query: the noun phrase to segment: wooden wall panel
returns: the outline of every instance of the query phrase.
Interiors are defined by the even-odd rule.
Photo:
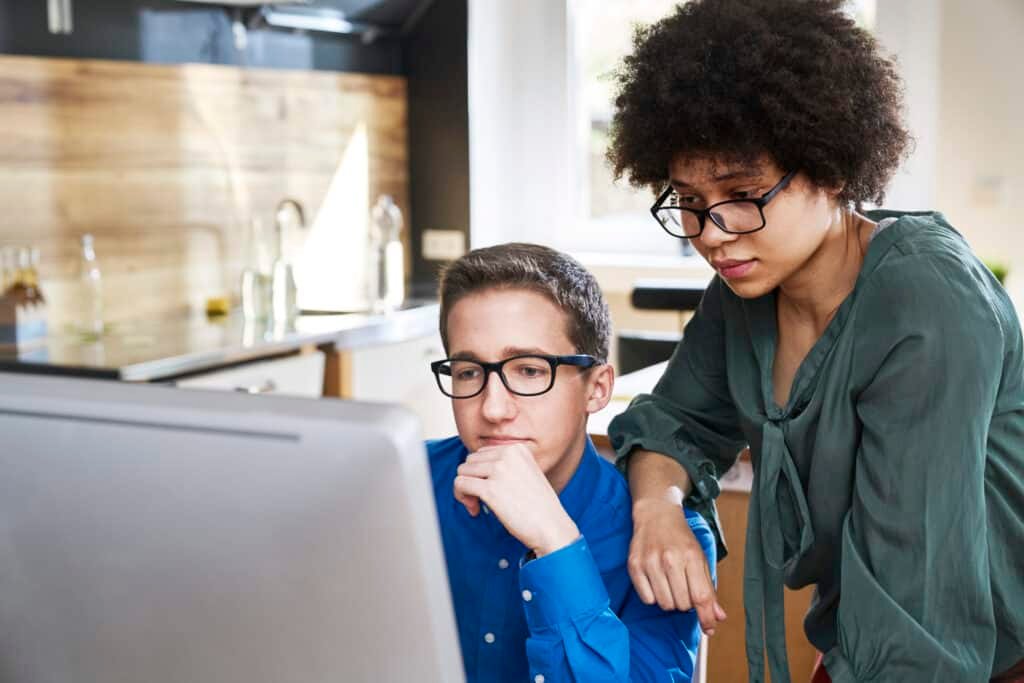
[[[33,244],[41,248],[43,288],[54,304],[50,322],[65,320],[68,287],[77,271],[79,234],[93,233],[105,278],[104,300],[108,319],[115,320],[200,308],[206,297],[236,291],[252,216],[270,224],[276,203],[287,195],[303,203],[310,224],[325,202],[332,179],[355,132],[365,126],[367,143],[368,202],[383,192],[395,196],[409,226],[406,87],[404,78],[309,71],[257,70],[207,65],[166,66],[128,62],[0,56],[0,244]]]

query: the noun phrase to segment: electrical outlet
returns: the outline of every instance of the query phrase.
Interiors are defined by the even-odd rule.
[[[466,250],[464,233],[457,230],[424,230],[422,237],[422,257],[427,260],[442,260],[449,261],[454,260],[462,256]]]

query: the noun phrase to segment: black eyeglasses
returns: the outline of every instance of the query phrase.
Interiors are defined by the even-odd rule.
[[[732,234],[743,234],[758,231],[766,225],[763,209],[773,198],[785,188],[796,174],[796,171],[790,171],[776,185],[763,195],[755,198],[726,200],[701,209],[678,206],[679,196],[671,186],[665,189],[651,208],[651,213],[665,231],[676,238],[691,239],[701,235],[708,217],[723,231]]]
[[[430,367],[443,394],[456,399],[470,398],[479,394],[484,390],[490,373],[496,373],[508,391],[519,396],[535,396],[546,393],[554,386],[556,369],[560,364],[588,369],[601,363],[595,358],[585,354],[561,356],[531,354],[515,356],[493,363],[460,359],[447,359],[431,362]]]

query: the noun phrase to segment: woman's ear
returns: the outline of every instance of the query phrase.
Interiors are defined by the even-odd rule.
[[[590,368],[587,386],[587,398],[586,409],[589,414],[596,413],[605,407],[611,399],[614,386],[614,368],[607,363]]]

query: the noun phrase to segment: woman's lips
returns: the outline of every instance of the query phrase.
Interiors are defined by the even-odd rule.
[[[727,279],[737,279],[743,277],[749,273],[756,263],[755,259],[749,260],[726,260],[716,261],[712,264],[716,271],[723,277]]]

